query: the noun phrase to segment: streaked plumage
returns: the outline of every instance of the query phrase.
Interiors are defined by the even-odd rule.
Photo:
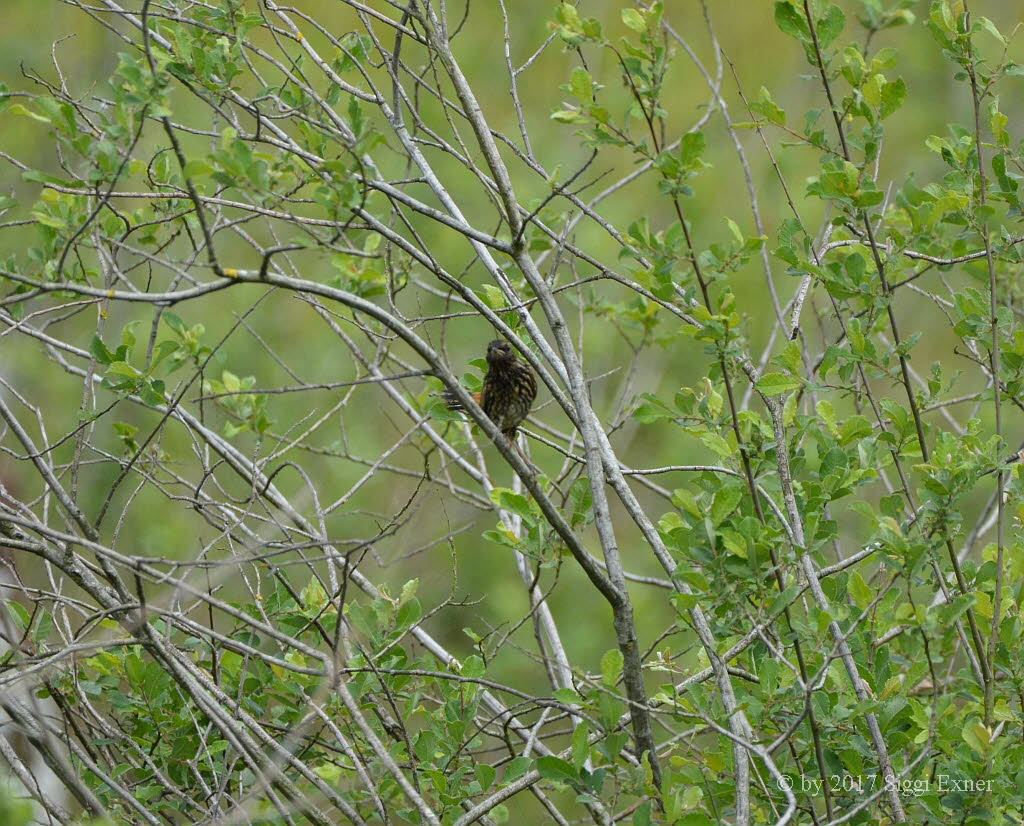
[[[486,414],[510,441],[514,442],[517,428],[528,415],[537,394],[536,380],[530,368],[518,360],[509,343],[501,338],[489,343],[486,356],[488,367],[481,390],[472,395]],[[453,394],[446,392],[442,396],[452,410],[461,410],[462,406]]]

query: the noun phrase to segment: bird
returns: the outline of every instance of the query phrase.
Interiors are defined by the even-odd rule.
[[[527,416],[537,395],[537,383],[532,370],[517,358],[508,341],[496,338],[488,344],[486,355],[487,369],[480,391],[471,394],[474,400],[508,440],[514,445],[518,427]],[[451,410],[464,410],[463,406],[453,392],[447,391],[441,396]]]

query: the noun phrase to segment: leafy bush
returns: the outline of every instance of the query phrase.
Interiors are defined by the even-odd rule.
[[[108,82],[62,70],[25,91],[0,90],[5,129],[31,130],[35,146],[3,154],[20,178],[1,199],[4,366],[0,540],[9,557],[0,695],[6,767],[41,811],[62,822],[471,823],[1018,822],[1024,802],[1024,664],[1020,661],[1022,546],[1018,432],[1024,370],[1018,222],[1023,150],[1014,132],[1022,68],[1006,27],[964,2],[780,0],[770,7],[642,3],[605,18],[567,2],[538,13],[528,4],[308,4],[99,2],[76,5],[117,54]],[[505,337],[540,379],[542,397],[516,446],[472,402],[492,338]],[[455,394],[467,413],[452,413],[440,393]]]

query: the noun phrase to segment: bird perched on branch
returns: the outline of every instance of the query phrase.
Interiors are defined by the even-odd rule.
[[[486,358],[488,368],[480,391],[472,394],[474,399],[510,442],[514,444],[518,427],[527,416],[536,397],[537,391],[536,379],[528,366],[518,360],[509,343],[501,338],[488,343]],[[452,392],[445,392],[442,397],[451,410],[464,410],[463,406]]]

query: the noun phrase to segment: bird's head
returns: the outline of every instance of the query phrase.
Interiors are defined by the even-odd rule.
[[[515,356],[509,343],[502,339],[497,339],[490,342],[487,349],[486,360],[489,365],[500,365],[509,364],[515,360]]]

